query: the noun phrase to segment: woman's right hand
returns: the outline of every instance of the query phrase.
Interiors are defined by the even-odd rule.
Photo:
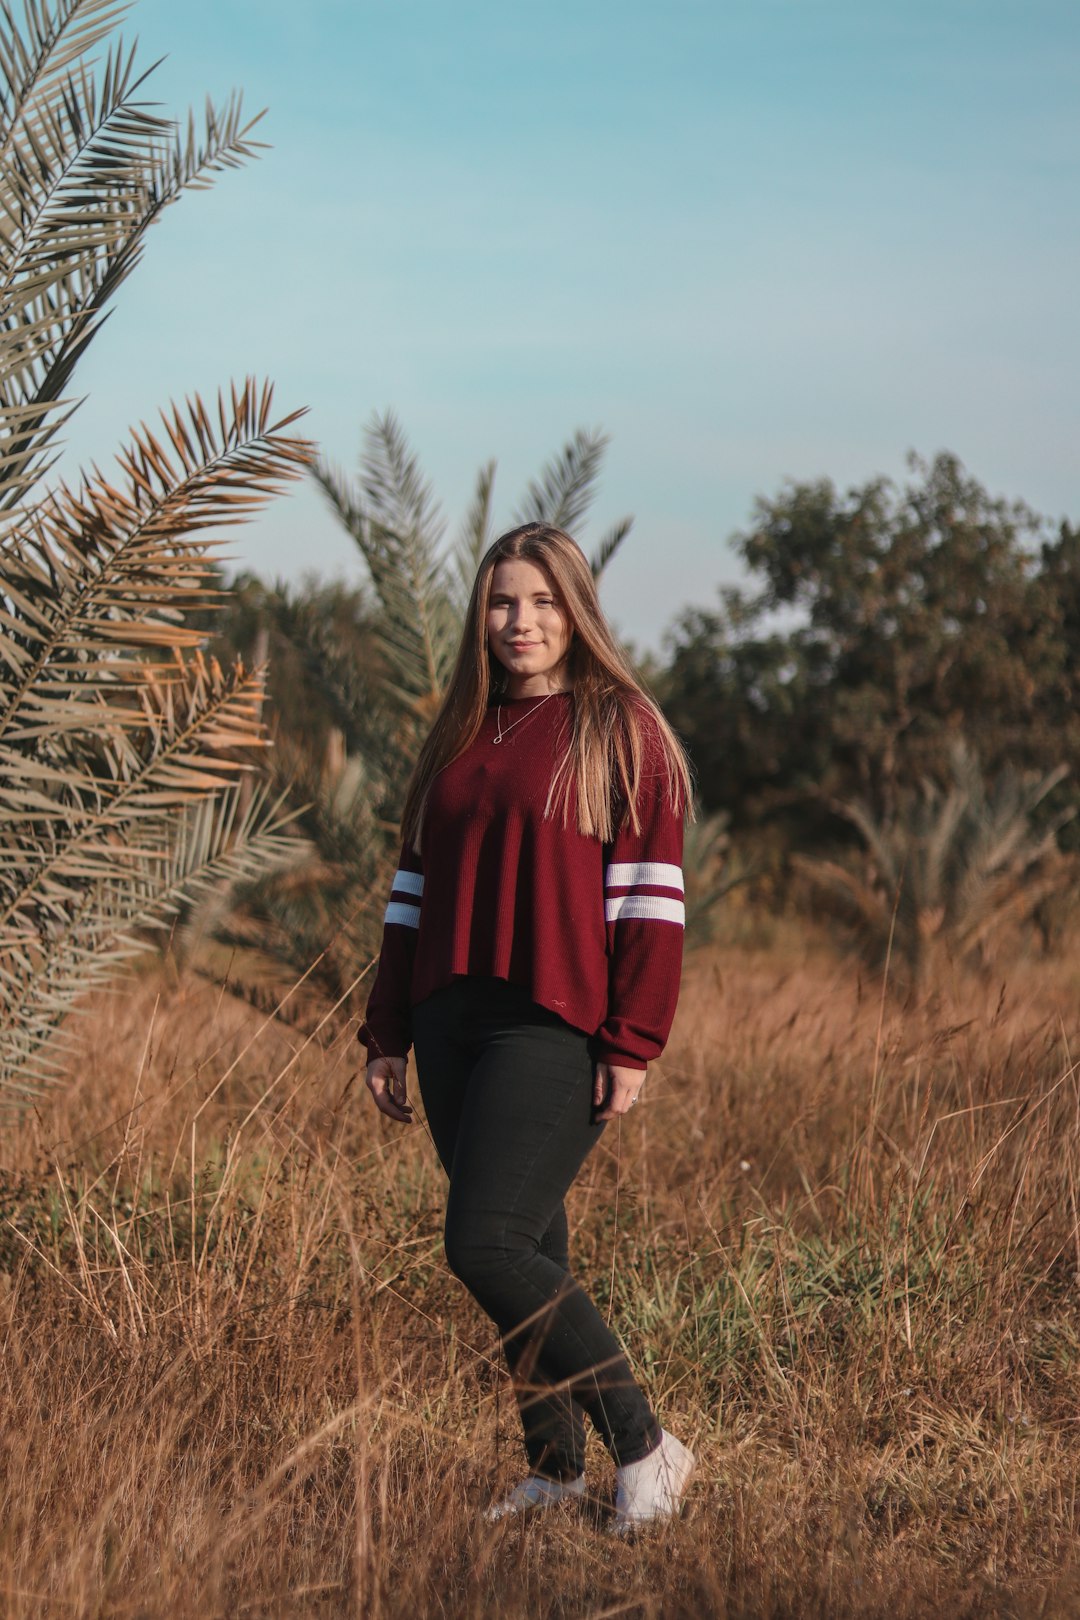
[[[407,1100],[406,1085],[407,1058],[401,1057],[382,1057],[373,1058],[368,1064],[366,1074],[366,1083],[379,1110],[397,1122],[412,1123],[412,1110]]]

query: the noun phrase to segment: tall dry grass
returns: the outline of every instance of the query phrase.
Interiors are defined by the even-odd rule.
[[[477,1510],[520,1472],[516,1423],[490,1327],[444,1269],[440,1251],[441,1176],[423,1126],[397,1130],[377,1117],[354,1079],[358,1049],[348,1037],[308,1041],[197,982],[150,976],[94,1009],[83,1068],[61,1099],[5,1141],[0,1235],[0,1616],[551,1616],[1019,1615],[1080,1613],[1078,1367],[1080,1363],[1080,1086],[1076,1072],[1078,974],[1068,964],[1019,966],[1004,983],[943,982],[929,1005],[904,1011],[824,951],[714,952],[691,963],[675,1036],[630,1124],[608,1130],[573,1195],[578,1268],[623,1332],[666,1422],[696,1447],[702,1464],[682,1521],[630,1546],[603,1534],[611,1467],[598,1449],[590,1462],[597,1498],[584,1513],[485,1527]]]

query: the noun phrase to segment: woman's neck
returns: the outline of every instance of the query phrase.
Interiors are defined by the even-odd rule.
[[[570,687],[560,675],[546,673],[533,676],[509,676],[504,694],[508,702],[532,698],[539,699],[558,693],[568,691]]]

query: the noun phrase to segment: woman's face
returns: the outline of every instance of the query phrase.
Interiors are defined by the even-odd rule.
[[[571,627],[548,574],[537,565],[523,559],[503,559],[495,566],[487,620],[488,642],[491,652],[508,673],[510,697],[540,696],[566,686],[563,666],[572,636]]]

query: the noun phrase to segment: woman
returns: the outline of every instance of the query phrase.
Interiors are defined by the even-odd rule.
[[[613,1334],[570,1272],[564,1196],[607,1121],[623,1116],[639,1097],[648,1062],[663,1050],[677,1000],[683,930],[682,829],[690,782],[684,754],[657,708],[641,689],[602,616],[590,567],[574,540],[556,528],[533,523],[496,540],[479,567],[453,677],[412,776],[403,818],[403,853],[386,912],[380,964],[360,1036],[368,1048],[367,1084],[380,1111],[407,1124],[406,1058],[413,1045],[420,1089],[436,1150],[450,1179],[444,1242],[449,1265],[495,1322],[502,1336],[520,1409],[530,1473],[488,1517],[546,1507],[584,1494],[584,1413],[597,1428],[617,1464],[615,1530],[623,1532],[676,1511],[695,1461],[689,1450],[659,1426]]]

